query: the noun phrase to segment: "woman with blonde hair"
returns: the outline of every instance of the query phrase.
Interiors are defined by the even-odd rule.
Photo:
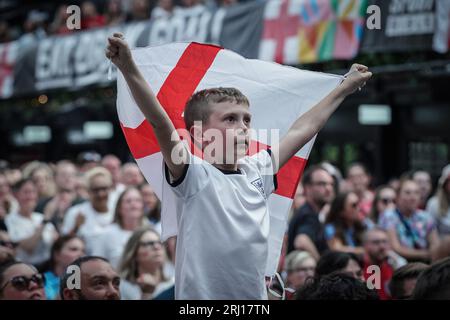
[[[93,254],[108,259],[112,266],[117,269],[126,244],[135,230],[148,224],[148,222],[144,215],[144,205],[142,197],[138,189],[134,187],[129,187],[122,192],[117,201],[112,224],[105,227],[105,230],[98,242],[94,245]]]
[[[286,286],[296,291],[303,287],[307,279],[315,277],[315,270],[317,261],[315,259],[311,254],[306,251],[295,250],[288,254],[285,259],[284,270],[286,273]],[[288,299],[290,298],[288,294]]]
[[[148,300],[153,298],[173,285],[174,280],[166,278],[164,271],[164,265],[166,261],[165,251],[159,235],[152,227],[144,227],[135,231],[126,244],[120,265],[119,272],[123,280],[120,288],[122,299],[129,300]]]

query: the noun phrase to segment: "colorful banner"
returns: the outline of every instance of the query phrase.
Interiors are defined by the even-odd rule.
[[[0,98],[37,93],[51,89],[66,88],[73,90],[88,85],[109,83],[108,72],[109,63],[103,54],[107,37],[115,31],[123,32],[131,47],[142,47],[159,45],[174,42],[196,42],[216,44],[236,52],[245,57],[293,65],[327,61],[337,59],[352,59],[360,52],[382,52],[424,50],[433,50],[443,53],[448,52],[450,0],[424,0],[418,1],[388,0],[256,0],[224,8],[209,9],[202,5],[186,10],[180,9],[173,16],[111,27],[94,29],[61,36],[54,36],[32,41],[30,35],[11,43],[0,44]],[[367,6],[376,4],[380,10],[381,29],[370,30],[365,27]],[[116,79],[115,69],[111,81]]]
[[[367,1],[363,0],[275,0],[269,1],[265,9],[264,29],[259,58],[266,60],[290,64],[307,63],[324,61],[334,59],[351,59],[356,56],[362,38]]]

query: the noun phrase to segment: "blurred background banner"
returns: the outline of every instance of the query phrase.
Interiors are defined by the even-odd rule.
[[[104,56],[105,38],[116,31],[122,31],[132,46],[143,47],[181,41],[191,41],[215,43],[249,58],[254,58],[286,64],[314,63],[339,59],[351,59],[361,52],[387,52],[436,49],[440,52],[448,51],[448,1],[427,0],[415,2],[385,0],[381,1],[353,0],[338,1],[330,0],[271,0],[246,2],[229,7],[209,8],[205,6],[178,9],[172,16],[151,18],[143,22],[133,22],[106,28],[100,28],[69,34],[46,37],[39,41],[24,37],[16,41],[0,45],[0,97],[5,98],[49,89],[64,88],[77,88],[97,83],[107,82],[108,62]],[[367,7],[374,4],[381,8],[381,29],[363,33],[366,17]],[[436,14],[437,6],[440,11]]]
[[[375,76],[363,90],[349,97],[320,133],[311,155],[312,162],[325,159],[345,169],[353,161],[362,161],[382,181],[403,171],[421,167],[437,178],[450,157],[450,133],[448,127],[450,92],[447,87],[450,76],[449,28],[450,0],[252,0],[194,1],[188,6],[176,0],[169,12],[150,0],[137,0],[131,2],[149,4],[147,8],[127,9],[115,20],[111,18],[110,7],[114,0],[96,0],[97,14],[89,17],[81,11],[81,30],[68,30],[66,6],[23,0],[15,0],[8,9],[0,3],[0,37],[0,157],[19,164],[38,158],[49,161],[74,156],[80,152],[94,149],[101,153],[113,151],[123,159],[130,157],[116,114],[116,68],[112,68],[112,79],[108,80],[109,63],[104,54],[107,37],[117,31],[123,32],[132,47],[155,46],[173,42],[192,42],[213,43],[248,58],[275,62],[309,70],[345,75],[352,63],[357,62],[370,66]],[[373,17],[380,22],[380,29],[368,28]],[[74,0],[71,4],[82,5],[89,1]],[[378,8],[378,17],[367,8]]]
[[[435,0],[413,1],[383,0],[377,0],[370,3],[379,6],[381,10],[381,29],[372,31],[367,33],[362,44],[362,50],[368,52],[374,52],[376,51],[383,52],[421,50],[431,49],[435,30],[436,12]]]

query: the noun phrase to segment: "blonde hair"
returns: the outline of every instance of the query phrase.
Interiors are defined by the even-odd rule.
[[[86,172],[84,176],[84,180],[85,178],[87,188],[90,189],[91,187],[92,179],[97,176],[102,176],[106,177],[111,185],[112,185],[113,182],[112,177],[110,173],[106,168],[102,167],[94,167]]]
[[[316,260],[309,252],[305,251],[294,250],[287,255],[285,259],[284,267],[285,271],[289,272],[291,271],[297,266],[301,264],[306,260],[309,258],[314,260],[315,262]]]
[[[128,241],[125,246],[121,260],[119,266],[119,272],[121,277],[126,280],[131,282],[135,282],[138,276],[138,264],[136,259],[136,255],[140,244],[140,241],[143,235],[148,232],[151,232],[155,234],[160,237],[157,231],[150,226],[146,226],[140,228],[133,232],[133,233]],[[166,281],[163,271],[163,266],[161,266],[161,276],[162,281]]]

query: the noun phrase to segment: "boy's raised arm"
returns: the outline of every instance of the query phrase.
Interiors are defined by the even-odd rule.
[[[122,73],[139,108],[153,128],[165,162],[174,180],[178,179],[182,175],[186,161],[181,161],[181,163],[174,163],[171,156],[172,152],[175,148],[185,148],[178,135],[172,122],[164,109],[159,102],[146,81],[138,69],[132,58],[131,52],[122,34],[115,32],[113,36],[108,38],[108,45],[105,52],[106,56],[113,62]],[[187,154],[180,150],[176,150],[176,154]]]
[[[278,149],[274,148],[272,151],[275,173],[310,140],[318,133],[332,114],[343,101],[346,97],[362,86],[371,78],[372,74],[365,65],[354,64],[351,68],[345,80],[335,89],[315,106],[296,120],[287,133],[281,140]]]

